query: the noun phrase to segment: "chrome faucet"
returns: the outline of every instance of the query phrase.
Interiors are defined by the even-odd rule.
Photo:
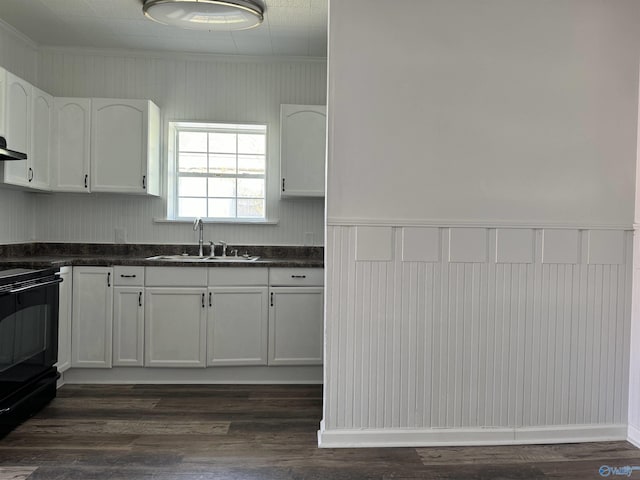
[[[220,243],[222,246],[222,257],[226,257],[227,247],[227,243],[223,241],[220,241]]]
[[[194,231],[199,230],[199,247],[198,256],[202,257],[203,255],[203,228],[204,224],[201,218],[197,217],[194,221],[193,228]]]

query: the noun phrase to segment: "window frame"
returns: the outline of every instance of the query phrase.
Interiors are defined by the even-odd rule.
[[[212,223],[250,224],[275,223],[269,219],[270,204],[269,185],[270,157],[269,152],[269,127],[267,123],[255,122],[223,122],[201,121],[169,121],[168,126],[168,155],[167,184],[167,220],[179,222],[190,221],[197,217],[179,215],[179,180],[181,176],[178,170],[179,153],[179,144],[178,137],[180,132],[187,131],[214,133],[243,133],[263,134],[265,141],[265,151],[264,155],[265,165],[264,175],[254,174],[214,174],[206,173],[183,176],[194,178],[223,178],[246,179],[256,178],[264,180],[264,217],[237,217],[237,201],[244,197],[238,197],[238,190],[235,197],[227,197],[236,201],[236,217],[201,217],[206,221]],[[212,198],[223,198],[206,196],[207,201]],[[236,162],[239,154],[235,152]],[[210,154],[208,145],[206,154]]]

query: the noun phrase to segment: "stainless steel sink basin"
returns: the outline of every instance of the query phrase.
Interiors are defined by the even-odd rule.
[[[234,256],[220,257],[198,256],[188,255],[159,255],[157,256],[147,257],[146,260],[154,260],[180,262],[226,262],[243,263],[256,261],[261,257],[257,256],[242,256],[236,257]]]

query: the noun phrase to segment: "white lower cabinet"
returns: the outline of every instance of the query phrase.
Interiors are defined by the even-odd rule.
[[[206,322],[207,318],[206,299],[206,288],[174,288],[155,287],[146,289],[145,336],[145,367],[206,367]]]
[[[323,361],[323,309],[324,287],[271,287],[270,292],[269,335],[269,365],[321,365]]]
[[[113,366],[144,366],[144,313],[145,309],[144,294],[144,267],[135,267],[115,266],[114,271],[114,285],[113,340]]]
[[[71,335],[72,305],[72,267],[67,266],[61,267],[58,276],[63,280],[59,285],[59,312],[58,323],[59,327],[58,334],[58,361],[56,365],[59,372],[63,372],[69,369],[71,365]]]
[[[72,350],[72,367],[101,368],[110,368],[112,364],[113,273],[113,267],[73,267]]]
[[[208,335],[207,350],[208,357],[207,362],[208,366],[225,365],[267,365],[268,294],[268,287],[263,287],[215,287],[209,289]]]

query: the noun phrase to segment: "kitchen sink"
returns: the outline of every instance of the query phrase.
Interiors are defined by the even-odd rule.
[[[153,260],[181,262],[226,262],[243,263],[256,261],[261,257],[257,256],[242,256],[212,257],[206,256],[184,255],[159,255],[157,256],[147,257],[146,260]]]

